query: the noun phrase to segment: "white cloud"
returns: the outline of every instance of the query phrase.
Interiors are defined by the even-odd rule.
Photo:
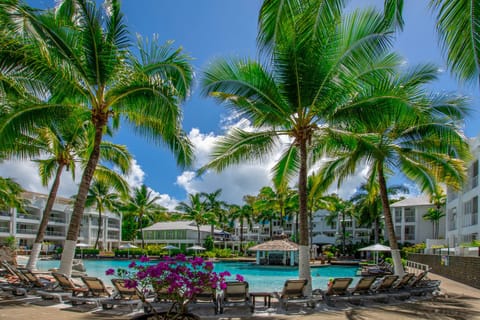
[[[13,179],[23,187],[27,191],[31,191],[41,193],[48,194],[53,178],[52,178],[48,187],[43,186],[38,172],[38,168],[36,162],[25,160],[4,160],[0,166],[0,176]],[[71,173],[64,170],[61,177],[61,181],[58,193],[59,196],[65,197],[69,197],[77,193],[78,189],[78,183],[82,174],[77,170],[76,175],[76,181],[73,181]]]
[[[138,164],[136,159],[132,159],[130,166],[130,171],[129,175],[125,177],[125,178],[129,185],[131,189],[139,187],[143,184],[145,173],[139,164]]]

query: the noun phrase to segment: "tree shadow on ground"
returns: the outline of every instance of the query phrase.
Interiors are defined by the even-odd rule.
[[[475,317],[480,317],[480,311],[475,310],[475,306],[468,302],[479,299],[465,296],[460,296],[458,297],[440,297],[427,301],[422,301],[399,305],[393,309],[391,306],[377,306],[375,309],[384,313],[384,319],[388,319],[390,316],[393,320],[402,316],[403,318],[420,319],[453,320],[469,320]],[[369,310],[354,309],[345,312],[346,318],[350,320],[363,320],[369,319]]]

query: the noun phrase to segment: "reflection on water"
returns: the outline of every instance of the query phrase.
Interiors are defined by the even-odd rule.
[[[236,274],[242,275],[249,283],[250,287],[250,291],[280,291],[286,279],[298,278],[298,268],[287,266],[259,266],[252,263],[244,262],[214,262],[214,272],[230,271],[233,280]],[[326,288],[329,278],[334,277],[356,277],[357,266],[325,266],[323,267],[316,267],[311,269],[313,285],[313,288]],[[98,277],[108,283],[113,276],[106,276],[105,271],[110,268],[126,268],[131,261],[123,260],[84,260],[84,264],[89,275]],[[38,266],[39,270],[46,270],[59,267],[60,261],[56,260],[50,261],[39,261]]]

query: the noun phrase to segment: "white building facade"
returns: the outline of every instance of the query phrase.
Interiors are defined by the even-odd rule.
[[[27,249],[31,248],[36,236],[48,195],[30,192],[25,192],[23,195],[29,204],[25,207],[26,213],[20,212],[13,208],[6,210],[0,210],[0,240],[13,235],[17,240],[17,245]],[[65,198],[57,197],[53,207],[47,228],[44,240],[56,246],[62,246],[66,236],[72,212],[73,200]],[[100,239],[103,248],[107,250],[118,247],[121,240],[121,228],[122,216],[107,211],[102,213],[102,227]],[[81,229],[78,239],[79,241],[93,246],[97,237],[98,229],[98,211],[94,208],[85,208],[81,224]]]
[[[398,242],[403,243],[410,243],[414,244],[424,242],[428,239],[433,239],[433,223],[423,218],[430,208],[435,208],[427,196],[419,196],[405,199],[391,204],[392,219],[393,219],[395,234]],[[443,239],[445,238],[445,216],[439,220],[438,238]]]
[[[463,189],[459,192],[449,189],[447,191],[446,233],[447,243],[449,247],[456,247],[463,243],[468,243],[479,239],[479,235],[480,231],[478,203],[480,194],[480,189],[478,181],[480,150],[480,137],[471,139],[470,143],[473,160],[468,164],[467,181]]]

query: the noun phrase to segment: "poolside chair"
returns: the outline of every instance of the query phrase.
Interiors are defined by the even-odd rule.
[[[250,297],[248,292],[249,286],[248,282],[242,281],[228,281],[219,302],[219,308],[221,315],[224,311],[224,308],[231,306],[244,305],[249,307],[250,312],[253,312],[254,307],[250,300]]]
[[[30,287],[34,289],[39,288],[50,290],[54,288],[56,284],[48,279],[40,277],[38,277],[30,271],[26,269],[22,269],[24,270],[18,270],[19,272],[23,274],[25,278],[29,283]]]
[[[387,275],[383,277],[382,277],[378,283],[374,286],[373,290],[378,293],[379,292],[384,292],[388,291],[392,289],[394,284],[398,279],[398,276],[396,275]]]
[[[366,277],[362,277],[354,288],[348,290],[349,295],[348,302],[358,305],[364,303],[366,299],[370,297],[373,293],[372,288],[376,280],[376,276],[370,276]]]
[[[278,300],[280,302],[280,306],[286,310],[288,310],[288,302],[295,303],[307,303],[307,304],[311,303],[311,299],[310,299],[304,295],[304,290],[308,282],[308,279],[290,279],[285,281],[282,292],[275,292],[274,295]]]
[[[410,292],[411,295],[416,296],[431,294],[436,291],[441,290],[439,289],[441,282],[438,280],[431,280],[427,279],[427,275],[430,270],[425,270],[413,278],[410,283],[406,285],[406,289]]]
[[[204,304],[212,306],[214,310],[214,314],[218,314],[219,309],[217,295],[216,289],[212,288],[208,287],[210,288],[206,288],[201,292],[196,294],[193,300],[194,305],[200,305]]]
[[[41,296],[44,299],[49,299],[56,298],[61,304],[64,299],[68,300],[73,297],[86,295],[88,292],[88,288],[81,286],[77,284],[69,277],[62,273],[52,272],[52,276],[54,277],[57,282],[56,286],[50,290],[37,291],[37,294]]]
[[[143,304],[142,300],[143,294],[136,288],[130,288],[126,286],[126,279],[111,279],[112,283],[115,289],[115,294],[110,298],[101,300],[101,304],[103,309],[110,309],[117,305],[128,305],[133,313],[135,307],[140,308]]]
[[[400,280],[397,281],[393,286],[394,289],[402,289],[408,286],[409,282],[415,277],[415,274],[411,273],[405,273]]]
[[[111,291],[107,289],[105,285],[102,280],[96,277],[89,277],[85,276],[81,278],[84,283],[89,290],[82,295],[84,296],[76,296],[69,298],[73,305],[83,303],[88,303],[92,302],[100,306],[102,301],[113,297]]]
[[[333,305],[336,301],[345,299],[349,294],[348,288],[352,282],[354,278],[334,278],[325,291],[320,290],[322,299],[327,305]]]

